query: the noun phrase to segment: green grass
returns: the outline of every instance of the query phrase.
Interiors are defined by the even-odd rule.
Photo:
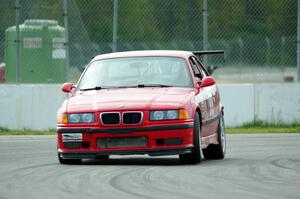
[[[226,133],[229,134],[254,134],[273,133],[300,133],[300,124],[293,124],[289,125],[281,124],[275,124],[277,125],[265,123],[261,121],[254,121],[256,122],[244,124],[240,127],[234,128],[226,128]]]
[[[300,135],[300,126],[296,127],[278,127],[260,128],[241,128],[243,127],[235,128],[226,128],[226,134],[259,134],[276,133],[299,133]]]
[[[299,133],[300,135],[300,124],[285,125],[281,124],[273,125],[275,124],[268,124],[258,121],[260,122],[256,122],[245,124],[243,126],[235,128],[226,128],[226,133],[229,134],[257,134],[276,133]],[[55,135],[56,133],[55,129],[51,129],[48,131],[42,131],[22,130],[11,130],[4,128],[0,128],[0,136],[3,135]]]
[[[27,129],[21,130],[10,130],[5,128],[1,128],[0,126],[0,136],[3,135],[56,135],[56,134],[55,130],[52,129],[48,131],[39,131],[25,130]]]

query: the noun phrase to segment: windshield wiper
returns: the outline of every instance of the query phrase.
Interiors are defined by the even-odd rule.
[[[95,90],[99,90],[103,89],[103,87],[97,86],[96,87],[88,88],[80,89],[80,91],[84,91]]]
[[[151,87],[173,87],[171,85],[157,84],[138,84],[137,86],[138,88]]]
[[[137,87],[135,86],[95,86],[97,87],[87,88],[80,89],[80,91],[85,91],[94,90],[109,89],[113,89],[124,88]]]
[[[135,86],[104,86],[106,87],[97,86],[89,88],[84,88],[79,90],[82,91],[97,90],[105,89],[116,88],[132,88],[139,87],[137,88],[152,87],[172,87],[171,85],[157,84],[139,84]]]

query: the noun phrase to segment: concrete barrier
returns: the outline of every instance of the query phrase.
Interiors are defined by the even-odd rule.
[[[300,84],[294,84],[291,83],[287,84],[270,84],[254,85],[255,100],[254,104],[255,116],[259,119],[271,123],[280,123],[287,124],[296,123],[300,123]]]
[[[42,130],[46,130],[55,128],[56,120],[56,113],[61,104],[67,95],[60,91],[60,85],[0,85],[0,126],[5,128],[12,129],[23,129]]]
[[[287,124],[296,123],[300,123],[300,84],[291,83],[289,84],[220,84],[219,88],[223,104],[225,108],[225,120],[226,126],[234,127],[239,126],[245,123],[252,122],[256,119],[265,121],[271,123],[282,123]],[[56,122],[56,111],[67,96],[67,94],[62,93],[60,89],[60,85],[14,85],[4,84],[0,86],[0,127],[11,129],[19,129],[46,130],[55,128]]]
[[[241,125],[249,122],[254,121],[255,116],[254,103],[254,88],[253,84],[222,84],[218,86],[220,92],[221,98],[222,103],[224,107],[225,121],[226,126],[239,126]]]
[[[285,84],[221,84],[219,88],[223,104],[225,108],[225,118],[226,126],[234,127],[257,120],[260,120],[268,123],[277,124],[287,124],[300,123],[300,83],[287,83]]]

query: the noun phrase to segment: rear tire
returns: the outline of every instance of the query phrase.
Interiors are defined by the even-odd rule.
[[[226,149],[226,142],[225,127],[223,113],[220,118],[219,125],[218,136],[218,140],[219,144],[213,144],[209,145],[206,149],[203,149],[203,154],[206,159],[222,159],[225,157]]]
[[[201,155],[202,151],[201,146],[200,127],[200,121],[199,114],[200,113],[196,112],[194,122],[194,137],[193,142],[194,146],[192,150],[192,153],[182,154],[179,155],[180,161],[183,164],[196,164],[200,162],[201,162]]]
[[[81,164],[82,160],[80,159],[63,159],[59,153],[58,154],[58,159],[61,165],[62,164],[75,164],[73,165]]]

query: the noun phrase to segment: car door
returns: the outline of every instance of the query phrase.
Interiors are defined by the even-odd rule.
[[[202,124],[201,131],[201,135],[203,138],[209,136],[213,136],[217,131],[218,122],[215,122],[218,115],[218,111],[217,109],[219,97],[218,91],[216,85],[213,85],[208,87],[202,88],[200,88],[200,91],[196,97],[197,104],[201,111],[201,118]],[[192,56],[190,59],[194,73],[196,81],[201,81],[204,77],[208,76],[208,74],[204,68],[201,63],[197,58]]]

